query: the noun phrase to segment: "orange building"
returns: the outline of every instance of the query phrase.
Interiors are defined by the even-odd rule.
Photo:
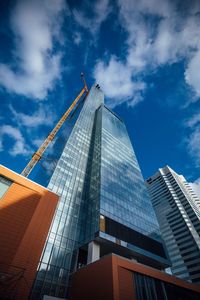
[[[119,256],[117,255],[111,254],[78,270],[77,272],[73,274],[72,279],[70,293],[70,300],[78,300],[82,299],[93,300],[145,300],[200,300],[200,286],[196,286],[180,279],[174,276],[169,275],[163,272]]]
[[[58,196],[47,189],[20,175],[0,165],[0,299],[8,299],[27,300],[34,279],[38,264],[55,210],[58,202]]]

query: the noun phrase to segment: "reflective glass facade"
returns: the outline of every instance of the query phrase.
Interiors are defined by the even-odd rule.
[[[128,136],[124,123],[108,109],[102,106],[99,112],[102,116],[101,157],[101,163],[100,212],[101,214],[142,233],[148,235],[155,235],[159,233],[157,221],[151,203],[148,198],[147,193],[138,163]]]
[[[32,299],[42,299],[43,294],[67,298],[68,281],[70,273],[76,267],[80,253],[79,248],[84,247],[91,241],[101,239],[115,242],[120,240],[121,245],[131,253],[139,253],[162,263],[167,261],[159,232],[157,221],[150,201],[147,194],[145,185],[130,141],[124,124],[117,116],[103,105],[104,95],[98,87],[93,86],[86,99],[57,164],[49,183],[48,188],[60,195],[60,200],[46,243],[41,259],[32,293]],[[158,252],[149,250],[147,245],[156,245]],[[140,242],[137,246],[134,246],[134,238],[138,239],[138,233]],[[118,232],[112,231],[112,227],[119,228]]]
[[[44,158],[40,160],[40,164],[37,165],[35,172],[32,173],[30,177],[31,178],[36,182],[46,187],[47,187],[50,180],[54,172],[55,168],[62,153],[65,147],[67,141],[70,135],[79,115],[84,103],[85,99],[85,96],[76,106],[73,112],[69,117],[64,123],[60,129],[52,142],[45,152],[45,156]]]
[[[166,263],[167,257],[164,247],[161,240],[157,220],[150,199],[149,199],[142,175],[124,123],[119,117],[103,105],[101,105],[96,112],[94,134],[93,157],[91,163],[91,175],[88,196],[88,216],[87,218],[88,224],[86,232],[88,241],[93,238],[99,230],[99,236],[110,241],[119,243],[119,244],[147,257],[162,261]],[[104,226],[101,226],[102,218],[104,219]],[[139,246],[138,240],[143,241]],[[149,241],[147,237],[152,238]],[[150,248],[151,241],[153,244]]]
[[[60,195],[60,201],[55,215],[52,224],[38,269],[37,277],[32,292],[32,299],[42,299],[43,295],[52,295],[60,297],[66,297],[68,279],[70,271],[73,251],[79,243],[80,232],[82,228],[82,220],[86,220],[85,204],[86,196],[85,194],[86,184],[89,180],[88,165],[88,161],[90,161],[91,152],[90,148],[95,114],[96,109],[104,102],[104,94],[99,90],[94,87],[91,89],[77,120],[70,135],[52,176],[49,183],[48,188]]]
[[[134,273],[134,286],[136,289],[136,299],[139,300],[179,300],[177,299],[184,300],[198,300],[199,298],[199,293],[196,292],[167,282],[147,276],[144,275],[139,273]]]
[[[154,237],[159,234],[158,225],[152,205],[148,197],[147,193],[138,163],[128,136],[124,123],[112,112],[102,105],[98,110],[96,114],[96,123],[94,149],[94,156],[92,162],[92,174],[89,195],[90,199],[89,203],[94,206],[90,209],[94,216],[93,224],[96,224],[96,232],[98,229],[97,216],[94,212],[108,217],[142,233]],[[89,219],[91,223],[91,218],[87,218]]]
[[[0,175],[0,199],[2,198],[7,191],[10,186],[12,183],[13,182],[8,179]]]

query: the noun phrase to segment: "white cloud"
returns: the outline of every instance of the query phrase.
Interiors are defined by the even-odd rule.
[[[170,1],[162,0],[150,0],[152,1],[144,0],[139,1],[135,0],[118,0],[120,20],[121,24],[127,32],[128,34],[127,42],[129,58],[129,64],[137,67],[137,60],[143,69],[148,65],[152,65],[161,60],[164,64],[168,57],[167,52],[172,50],[172,39],[173,41],[172,29],[174,22],[173,8]],[[147,21],[146,15],[155,17],[155,21]]]
[[[125,18],[127,23],[131,23],[131,17],[134,13],[147,14],[156,15],[162,17],[167,17],[171,15],[173,11],[171,3],[171,1],[162,0],[156,1],[158,0],[150,0],[152,1],[146,0],[139,0],[141,1],[133,0],[118,0],[118,2],[121,12]]]
[[[41,146],[45,139],[45,137],[41,137],[43,138],[36,138],[32,141],[34,146],[36,146],[38,148]]]
[[[19,126],[32,127],[37,127],[41,125],[51,125],[53,126],[54,119],[52,114],[48,108],[43,106],[40,106],[39,109],[30,115],[28,114],[17,112],[10,104],[10,109],[15,119]]]
[[[4,125],[0,128],[1,138],[1,144],[0,151],[3,151],[3,142],[4,136],[7,136],[12,139],[14,143],[11,149],[8,151],[11,156],[24,155],[29,155],[31,154],[31,150],[30,149],[26,144],[24,139],[19,129],[14,127],[10,125]]]
[[[200,164],[200,126],[198,127],[196,127],[191,133],[187,141],[187,144],[188,150],[191,156],[195,161],[197,166],[199,166]]]
[[[200,114],[199,112],[194,114],[191,117],[184,121],[184,125],[189,131],[187,138],[185,139],[185,143],[187,147],[189,153],[197,168],[200,166]]]
[[[185,124],[186,126],[192,128],[197,125],[200,124],[200,113],[196,113],[198,114],[195,114],[186,121]]]
[[[120,104],[128,100],[129,100],[129,105],[133,106],[138,103],[141,99],[141,93],[145,90],[146,86],[144,83],[139,81],[137,82],[132,81],[132,71],[130,67],[117,60],[117,57],[112,56],[108,64],[106,64],[101,61],[97,63],[95,67],[94,74],[96,80],[100,85],[108,98],[113,99],[114,97],[118,104]],[[111,107],[115,105],[112,101],[109,103]]]
[[[0,151],[3,151],[3,140],[5,135],[13,139],[14,144],[9,151],[8,151],[10,155],[14,156],[19,155],[29,155],[33,153],[32,149],[36,147],[39,148],[44,141],[46,137],[38,137],[38,131],[37,133],[37,138],[35,130],[39,128],[39,126],[50,126],[52,129],[55,124],[55,116],[49,107],[45,105],[39,105],[39,108],[31,114],[26,114],[21,112],[17,112],[12,105],[8,105],[13,116],[13,121],[17,124],[18,128],[8,125],[3,126],[0,130],[2,137],[0,144]],[[33,136],[28,142],[32,147],[27,146],[27,141],[22,133],[22,132],[29,136]]]
[[[82,37],[80,32],[75,32],[73,37],[74,41],[75,44],[78,45],[82,42]]]
[[[3,142],[1,138],[0,143],[0,151],[1,153],[4,149],[3,148]],[[1,129],[0,131],[1,133]]]
[[[16,65],[11,66],[0,63],[0,84],[9,91],[17,94],[21,94],[28,97],[40,99],[44,99],[49,91],[53,88],[55,80],[59,79],[61,72],[61,67],[60,63],[61,59],[61,53],[54,50],[54,42],[62,42],[61,27],[65,13],[67,9],[64,0],[40,1],[35,1],[20,1],[16,6],[11,17],[11,27],[15,36],[15,44],[16,48],[14,54],[14,60],[16,61]]]
[[[73,14],[76,21],[79,25],[89,31],[93,36],[97,34],[99,30],[101,25],[107,18],[111,11],[111,8],[109,4],[109,0],[98,0],[94,2],[85,1],[84,4],[84,10],[76,9],[73,10]],[[90,13],[90,17],[87,16],[86,11],[87,9]]]
[[[150,1],[146,0],[138,1],[134,0],[118,0],[120,10],[121,22],[122,26],[126,29],[129,35],[127,41],[129,57],[129,64],[135,66],[134,62],[140,62],[140,65],[143,72],[147,72],[146,67],[155,69],[163,65],[173,63],[185,59],[188,63],[185,74],[186,81],[196,92],[199,97],[200,95],[200,76],[198,71],[200,67],[200,35],[199,31],[200,19],[199,13],[197,14],[200,10],[200,3],[192,1],[191,2],[187,10],[187,14],[183,15],[176,5],[176,3],[168,0],[163,0],[159,1],[155,0]],[[145,17],[147,14],[155,17],[159,16],[161,20],[157,20],[157,25],[153,22],[148,23]]]
[[[200,198],[200,178],[198,178],[198,179],[193,182],[194,183],[190,182],[190,184],[192,188],[199,198]]]
[[[152,72],[156,72],[160,67],[185,60],[185,81],[196,93],[196,101],[200,96],[200,77],[199,73],[200,65],[200,33],[199,29],[200,25],[200,1],[190,1],[190,4],[186,4],[185,11],[181,11],[181,8],[178,9],[178,2],[167,0],[143,0],[139,1],[135,0],[118,0],[119,14],[120,25],[125,29],[127,36],[125,43],[126,47],[125,60],[121,61],[117,60],[118,67],[123,65],[123,69],[127,67],[127,73],[124,69],[124,72],[128,77],[129,86],[127,88],[127,95],[130,91],[131,81],[134,83],[139,77],[142,82],[147,74],[148,75]],[[104,60],[97,62],[94,75],[96,79],[103,78],[103,84],[104,86],[110,74],[110,66],[113,62],[113,57],[111,54],[110,60],[107,64],[107,68],[101,68],[103,74],[96,74],[96,70],[104,64]],[[117,97],[119,86],[116,85],[114,81],[110,81],[113,83],[111,90],[116,90],[115,94],[111,95],[113,98],[113,105],[117,105],[122,102]],[[109,97],[108,88],[105,92]],[[189,101],[195,101],[192,97]],[[140,92],[140,97],[142,100],[142,95]],[[135,96],[134,94],[129,99]]]
[[[195,53],[191,60],[189,62],[187,68],[185,72],[185,77],[186,81],[194,90],[195,91],[198,98],[200,97],[200,71],[199,73],[200,67],[200,48],[199,46],[199,51]]]

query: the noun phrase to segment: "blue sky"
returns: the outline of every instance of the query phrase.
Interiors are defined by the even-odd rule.
[[[1,108],[0,123],[0,163],[20,173],[31,156],[82,87],[80,72],[84,70],[89,87],[97,81],[105,93],[106,104],[124,119],[145,179],[159,168],[167,164],[177,172],[184,175],[198,189],[200,185],[200,51],[200,1],[157,0],[79,1],[50,0],[38,1],[10,1],[0,2],[0,97]]]

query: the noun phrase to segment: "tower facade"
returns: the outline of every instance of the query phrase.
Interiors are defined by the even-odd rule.
[[[92,86],[68,139],[48,185],[48,188],[60,196],[60,201],[52,223],[38,269],[37,275],[32,292],[31,299],[43,299],[43,295],[49,295],[67,299],[68,282],[71,272],[84,265],[98,259],[102,256],[113,252],[121,255],[162,269],[166,267],[169,263],[165,248],[161,239],[157,221],[151,202],[148,197],[144,181],[124,124],[114,113],[104,106],[104,95],[98,86]]]
[[[200,283],[200,200],[195,194],[190,186],[183,176],[176,173],[170,167],[166,166],[166,167],[159,169],[158,172],[147,180],[147,186],[156,214],[160,226],[161,232],[167,248],[172,264],[171,270],[173,274],[183,279],[196,283]]]

